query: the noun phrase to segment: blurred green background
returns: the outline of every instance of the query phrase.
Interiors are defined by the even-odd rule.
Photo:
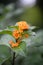
[[[32,0],[29,1],[29,3],[27,3],[28,2],[28,0],[27,1],[25,0],[23,1],[22,0],[8,0],[8,1],[5,1],[5,0],[0,0],[0,28],[2,28],[4,25],[5,27],[9,25],[12,25],[15,24],[15,22],[17,22],[17,21],[24,21],[24,20],[27,21],[28,23],[33,25],[39,27],[39,28],[43,28],[43,5],[42,5],[43,3],[42,3],[42,0],[38,0],[38,1],[37,0],[33,0],[33,3]],[[3,24],[3,23],[5,23]],[[26,1],[26,2],[25,2]],[[24,3],[25,3],[25,4]],[[27,4],[26,3],[27,3]],[[21,5],[20,4],[21,4]],[[28,4],[28,5],[27,5]],[[6,25],[7,24],[7,25]]]
[[[31,37],[29,42],[27,39],[26,41],[31,44],[30,45],[27,49],[26,52],[26,57],[25,58],[20,56],[20,55],[17,56],[15,60],[15,65],[43,65],[43,4],[42,0],[10,0],[4,1],[6,0],[0,0],[0,30],[5,29],[8,27],[6,26],[14,25],[16,22],[21,21],[27,21],[29,24],[37,27],[37,29],[35,29],[36,33],[36,36],[35,37]],[[2,64],[5,65],[11,65],[12,59],[11,58],[4,63]],[[0,34],[0,38],[1,40],[1,36]],[[5,49],[3,52],[6,51]],[[3,37],[2,36],[2,38],[3,38]],[[8,36],[8,38],[9,38],[9,37]],[[5,41],[5,38],[4,39]],[[2,50],[3,50],[3,49],[2,48]]]

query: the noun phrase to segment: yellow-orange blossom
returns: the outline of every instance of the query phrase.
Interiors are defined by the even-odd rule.
[[[17,24],[21,30],[24,30],[29,28],[29,25],[24,21],[20,21],[22,22],[18,22]]]
[[[17,38],[21,37],[21,35],[18,30],[14,30],[12,33],[12,35],[16,38],[14,39],[19,39]]]
[[[22,22],[18,22],[17,24],[19,28],[19,30],[15,30],[12,32],[13,38],[14,36],[16,40],[21,37],[23,36],[20,34],[24,32],[22,31],[29,28],[28,24],[24,21],[20,21]],[[20,42],[19,41],[15,43],[12,41],[9,42],[12,47],[17,47],[18,46]],[[27,33],[25,36],[28,37]]]

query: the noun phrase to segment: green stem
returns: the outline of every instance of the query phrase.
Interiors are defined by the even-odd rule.
[[[13,52],[13,56],[12,65],[15,65],[15,52]]]

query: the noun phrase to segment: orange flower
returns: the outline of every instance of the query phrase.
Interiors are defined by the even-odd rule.
[[[24,21],[19,22],[17,23],[20,29],[24,30],[29,28],[28,24]]]
[[[18,43],[14,43],[12,40],[8,43],[10,44],[12,48],[14,47],[18,47],[19,44]]]
[[[25,37],[28,38],[28,34],[25,34]]]
[[[23,30],[19,28],[19,32],[22,33],[23,33]]]
[[[12,34],[17,40],[19,37],[21,37],[21,35],[18,30],[14,30]]]

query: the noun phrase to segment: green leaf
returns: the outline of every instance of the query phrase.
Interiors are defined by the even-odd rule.
[[[8,45],[6,46],[10,47],[9,41],[11,40],[15,42],[16,42],[15,37],[14,39],[11,35],[5,34],[6,35],[2,35],[0,41],[0,45]]]
[[[8,46],[2,45],[0,45],[0,65],[11,57],[11,50]]]
[[[8,26],[8,29],[12,31],[12,30],[17,29],[18,31],[18,26]]]
[[[8,30],[0,30],[0,34],[8,34],[12,35],[12,32]]]
[[[2,65],[12,65],[12,58],[9,58],[9,59],[5,61]]]
[[[31,30],[36,29],[36,26],[30,26],[29,30],[30,29]]]
[[[19,45],[18,47],[12,48],[14,52],[15,51],[18,55],[19,54],[23,56],[26,56],[25,52],[26,50],[26,44],[23,40]]]

